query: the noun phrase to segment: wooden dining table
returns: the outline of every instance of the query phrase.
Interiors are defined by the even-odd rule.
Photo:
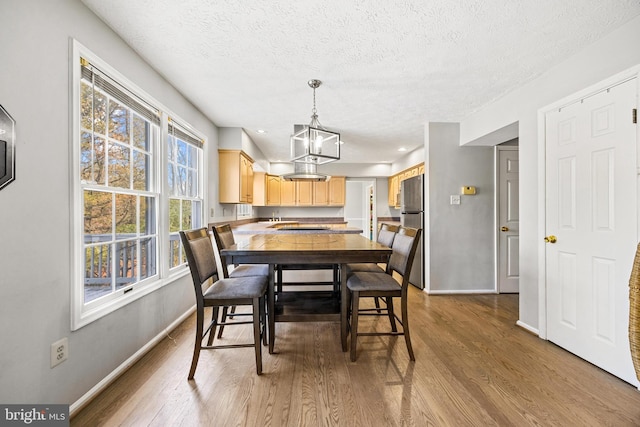
[[[221,256],[227,257],[227,264],[269,264],[269,282],[267,300],[268,334],[269,352],[273,354],[275,337],[275,322],[288,321],[339,321],[341,326],[341,342],[343,351],[347,351],[348,321],[348,292],[346,284],[346,274],[339,274],[340,282],[339,291],[320,294],[312,292],[294,292],[292,298],[286,298],[276,295],[274,272],[277,265],[299,265],[311,268],[315,265],[338,264],[340,273],[344,272],[348,263],[386,263],[392,252],[390,248],[357,234],[258,234],[238,241],[232,246],[221,251]]]

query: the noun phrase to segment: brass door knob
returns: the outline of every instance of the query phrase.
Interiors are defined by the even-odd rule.
[[[504,232],[510,231],[509,230],[509,228],[505,226],[503,226],[502,228],[501,226],[501,231]]]
[[[544,238],[544,240],[545,242],[550,243],[556,243],[557,239],[556,236],[552,235],[550,235]]]

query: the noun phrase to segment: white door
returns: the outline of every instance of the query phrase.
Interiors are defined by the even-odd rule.
[[[519,293],[519,152],[515,147],[511,149],[498,148],[498,190],[499,204],[498,225],[500,229],[498,236],[498,293]]]
[[[546,263],[547,335],[549,340],[624,380],[637,385],[630,354],[628,335],[628,283],[637,241],[636,129],[632,121],[632,110],[636,107],[637,79],[633,79],[546,114]]]

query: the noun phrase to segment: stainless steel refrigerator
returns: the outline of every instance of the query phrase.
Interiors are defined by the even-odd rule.
[[[401,181],[401,223],[403,226],[423,229],[422,237],[425,235],[424,224],[424,175],[419,175]],[[410,283],[419,288],[423,289],[425,285],[424,276],[424,269],[423,242],[419,241],[416,253],[410,275]]]

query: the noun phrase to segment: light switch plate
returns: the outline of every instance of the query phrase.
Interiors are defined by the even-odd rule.
[[[453,205],[459,205],[461,200],[460,195],[451,195],[450,198],[450,204]]]

